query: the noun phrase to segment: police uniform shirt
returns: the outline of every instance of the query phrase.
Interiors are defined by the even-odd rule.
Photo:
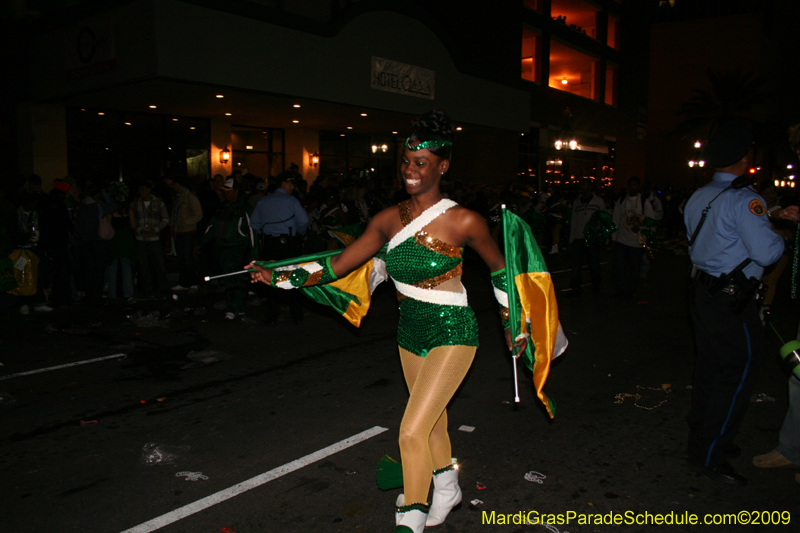
[[[750,188],[730,189],[720,194],[737,176],[727,173],[717,172],[710,183],[694,193],[686,204],[684,216],[688,237],[692,236],[701,218],[702,212],[715,197],[719,195],[711,204],[706,220],[689,252],[692,262],[700,269],[713,276],[719,276],[729,273],[749,257],[751,261],[742,272],[748,277],[761,278],[764,268],[778,261],[784,249],[784,239],[772,230],[766,211],[764,200]]]
[[[283,189],[279,188],[271,194],[261,199],[257,204],[251,218],[251,227],[259,233],[267,235],[277,236],[290,234],[297,235],[304,235],[308,226],[308,216],[299,201]]]

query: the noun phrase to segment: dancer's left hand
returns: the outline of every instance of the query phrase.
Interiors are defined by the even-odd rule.
[[[512,339],[511,332],[510,328],[505,330],[506,341],[509,351],[513,351],[514,347],[520,348],[514,358],[519,358],[526,349],[528,340],[527,338],[522,338],[512,344]]]

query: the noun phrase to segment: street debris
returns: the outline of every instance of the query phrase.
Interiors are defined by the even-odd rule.
[[[195,472],[184,471],[176,473],[175,477],[185,477],[187,482],[188,481],[209,480],[208,476],[202,474],[202,472]]]
[[[476,428],[472,426],[464,425],[463,425],[459,427],[458,430],[463,432],[472,433]]]
[[[175,318],[182,317],[184,314],[183,310],[179,308],[175,308],[168,312],[165,318]]]
[[[476,484],[476,489],[481,490],[482,490],[486,489],[486,485],[483,483],[478,481]]]
[[[198,352],[193,351],[188,353],[187,358],[193,361],[183,366],[182,369],[199,368],[210,364],[216,362],[229,359],[231,356],[224,352],[220,352],[209,348]]]
[[[765,393],[758,393],[760,394],[756,394],[751,397],[751,402],[759,403],[766,402],[775,402],[776,398],[770,396]]]
[[[533,471],[529,471],[524,475],[524,479],[527,481],[536,483],[543,484],[543,482],[546,477],[545,475],[539,472]]]
[[[637,391],[635,394],[625,393],[620,393],[615,396],[615,404],[622,404],[628,398],[634,398],[634,405],[639,408],[646,410],[652,410],[661,406],[667,402],[669,398],[669,394],[671,391],[671,384],[662,384],[662,386],[657,388],[649,387],[644,387],[640,385],[636,386]],[[663,392],[667,395],[662,401],[655,405],[650,407],[644,406],[639,403],[642,399],[641,390],[647,390]]]
[[[10,393],[4,392],[0,392],[0,405],[9,406],[9,405],[13,405],[17,402],[16,401]]]
[[[146,314],[142,314],[139,310],[128,317],[133,324],[139,327],[145,327],[166,326],[169,322],[166,320],[160,320],[160,311],[156,310]]]
[[[175,460],[178,458],[178,454],[189,450],[190,446],[182,446],[168,447],[161,444],[153,443],[148,443],[144,445],[140,461],[143,464],[148,466],[160,464],[175,464]]]
[[[485,503],[482,500],[478,499],[474,499],[470,501],[470,507],[475,508],[481,505]]]

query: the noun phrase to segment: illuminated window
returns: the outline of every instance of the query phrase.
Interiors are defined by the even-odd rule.
[[[595,100],[598,100],[598,71],[599,63],[597,59],[568,46],[552,40],[550,44],[550,76],[548,82],[550,87]]]
[[[616,106],[617,104],[618,67],[609,64],[606,68],[605,98],[605,103],[609,105]]]
[[[613,15],[608,14],[608,21],[607,45],[615,49],[620,50],[619,42],[620,20]]]
[[[542,0],[523,0],[523,2],[524,6],[535,11],[540,12],[541,12],[542,4]]]
[[[527,29],[523,29],[522,42],[521,78],[541,84],[540,48],[541,44],[541,35],[533,31]]]
[[[600,11],[597,7],[584,0],[552,0],[551,7],[551,15],[553,19],[579,32],[596,39],[597,37],[597,18]]]

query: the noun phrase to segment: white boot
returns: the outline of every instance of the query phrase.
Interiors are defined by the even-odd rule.
[[[404,499],[404,495],[400,494],[397,499],[395,509],[396,526],[395,533],[422,533],[426,525],[426,519],[429,506],[426,504],[416,503],[406,506]]]
[[[455,464],[448,466],[446,470],[434,474],[433,478],[434,490],[431,504],[426,523],[426,526],[436,526],[442,524],[450,511],[460,505],[462,498],[462,493],[458,483],[458,471]]]

